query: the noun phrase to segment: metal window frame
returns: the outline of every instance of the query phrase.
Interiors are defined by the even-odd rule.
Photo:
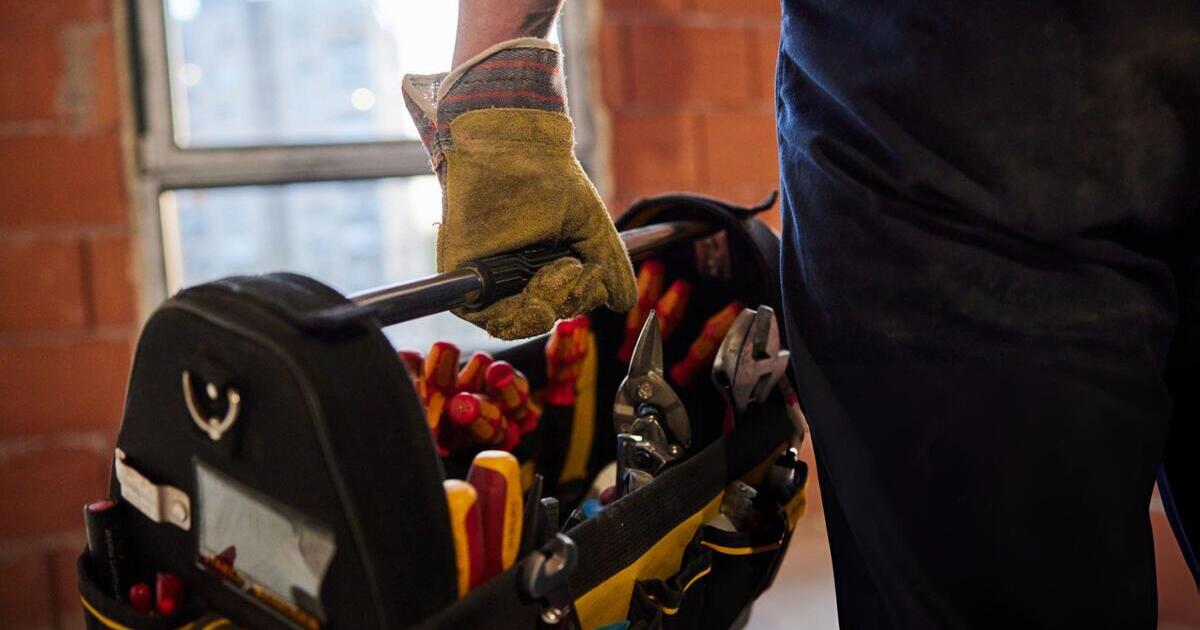
[[[133,67],[138,132],[134,142],[137,176],[134,184],[141,288],[140,311],[145,317],[168,296],[167,243],[160,206],[161,194],[172,189],[277,184],[416,176],[430,174],[427,157],[419,140],[379,141],[339,144],[254,146],[223,148],[183,148],[176,145],[173,116],[173,97],[169,80],[168,41],[163,0],[130,0],[130,56]],[[592,87],[587,84],[592,36],[588,3],[568,2],[562,16],[561,37],[566,54],[572,116],[577,128],[577,152],[586,169],[592,169],[596,145],[589,102]]]

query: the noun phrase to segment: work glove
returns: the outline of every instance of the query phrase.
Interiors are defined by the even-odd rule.
[[[574,316],[605,304],[617,311],[629,310],[636,300],[636,286],[629,257],[596,190],[575,157],[573,126],[567,114],[558,47],[544,39],[523,38],[497,44],[447,74],[405,76],[402,83],[405,100],[443,188],[443,213],[437,240],[437,271],[451,271],[472,260],[538,245],[570,247],[579,257],[563,258],[539,270],[523,291],[480,310],[458,309],[454,313],[501,339],[519,339],[547,332],[557,319]]]

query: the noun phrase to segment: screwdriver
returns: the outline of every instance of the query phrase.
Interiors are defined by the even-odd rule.
[[[494,445],[504,440],[503,420],[500,408],[482,395],[470,392],[460,392],[449,399],[446,413],[454,425],[466,428],[473,442],[486,445]]]
[[[691,290],[691,285],[684,280],[680,279],[674,281],[658,301],[655,308],[659,323],[662,340],[669,338],[681,321],[684,315]]]
[[[706,321],[700,334],[691,345],[686,356],[670,368],[669,374],[672,382],[679,386],[688,386],[693,382],[697,374],[710,368],[720,344],[743,308],[739,302],[734,301]]]
[[[408,349],[402,349],[397,351],[398,356],[412,380],[415,386],[419,384],[423,378],[424,362],[424,357],[419,351]],[[418,385],[418,392],[421,388]]]
[[[559,321],[552,330],[545,348],[547,364],[547,385],[544,391],[544,400],[546,404],[558,406],[570,406],[574,404],[575,386],[583,360],[587,352],[588,327],[590,322],[586,316],[579,316],[574,318]]]
[[[437,391],[448,397],[456,393],[458,366],[461,351],[453,342],[439,341],[432,345],[424,361],[423,372],[426,393],[426,397]]]
[[[458,593],[461,598],[483,581],[484,542],[476,489],[469,483],[461,480],[451,479],[443,482],[450,519],[451,531],[455,549]]]
[[[477,392],[484,392],[485,380],[487,371],[494,361],[493,357],[489,353],[480,351],[473,354],[459,372],[457,379],[457,387],[458,391]]]
[[[466,479],[477,491],[483,532],[484,557],[483,562],[483,580],[489,579],[508,569],[515,561],[520,548],[524,507],[520,482],[520,467],[517,459],[510,453],[497,450],[487,450],[477,454],[473,460]]]
[[[521,434],[526,434],[535,427],[540,412],[530,399],[529,384],[524,374],[517,370],[509,363],[503,360],[492,363],[488,368],[486,374],[486,391],[499,405],[506,417],[518,427]]]

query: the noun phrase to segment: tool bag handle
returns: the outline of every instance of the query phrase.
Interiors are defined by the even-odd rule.
[[[378,319],[384,327],[459,307],[481,309],[505,297],[519,293],[538,270],[558,259],[574,254],[569,246],[536,246],[522,251],[500,254],[466,263],[461,269],[414,280],[375,288],[348,296],[353,303]],[[709,234],[714,228],[698,221],[675,221],[630,229],[619,233],[632,259],[637,260],[668,244]]]

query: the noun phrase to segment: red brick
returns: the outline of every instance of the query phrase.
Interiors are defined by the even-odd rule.
[[[613,199],[624,200],[633,195],[655,194],[669,190],[684,190],[694,187],[697,182],[696,153],[693,117],[681,114],[650,114],[614,113],[611,119],[613,155],[612,161],[615,187]]]
[[[115,131],[98,134],[0,138],[0,205],[0,226],[22,226],[86,222],[125,225],[128,221],[119,136]]]
[[[0,101],[0,120],[54,120],[57,116],[57,101],[59,82],[61,75],[60,46],[57,29],[39,28],[17,30],[0,36],[0,94],[5,95]],[[32,4],[53,4],[49,3],[27,3]]]
[[[707,103],[726,104],[743,102],[752,98],[749,67],[751,57],[745,28],[637,24],[630,26],[629,50],[631,57],[634,99],[640,103]]]
[[[114,126],[118,119],[118,85],[116,77],[113,38],[107,15],[90,15],[90,11],[29,14],[24,21],[14,21],[6,15],[6,26],[0,26],[0,92],[6,96],[0,103],[0,120],[32,122],[58,121],[74,131]],[[21,3],[33,5],[57,3]]]
[[[32,549],[0,557],[0,628],[48,628],[54,625],[54,606],[51,589],[53,582],[50,575],[50,560],[42,549]]]
[[[0,496],[5,497],[5,510],[0,511],[0,539],[28,538],[60,533],[78,533],[82,527],[81,509],[84,504],[106,494],[112,456],[88,450],[56,447],[21,450],[6,454],[0,460]]]
[[[91,123],[97,129],[118,129],[120,118],[120,83],[118,79],[117,66],[118,61],[115,48],[114,35],[111,29],[106,29],[96,35],[92,43],[93,62],[92,69],[92,86],[94,98]]]
[[[94,323],[99,326],[119,326],[130,325],[136,322],[135,293],[131,263],[131,241],[128,234],[93,236],[86,240],[87,264],[89,275],[89,296]]]
[[[24,331],[83,327],[86,322],[86,309],[83,295],[81,249],[79,240],[75,238],[43,237],[0,238],[0,332]]]
[[[131,360],[131,347],[128,339],[95,339],[71,343],[25,344],[0,347],[0,438],[65,431],[98,430],[113,433],[120,421]]]
[[[0,23],[0,33],[8,33],[35,27],[56,24],[69,20],[106,20],[110,18],[110,11],[111,0],[55,0],[51,2],[32,2],[28,0],[0,0],[0,13],[4,18]]]
[[[56,603],[57,619],[57,630],[84,630],[85,626],[81,609],[77,573],[77,560],[86,543],[82,533],[76,543],[61,546],[51,553],[51,570],[54,589],[53,598]]]
[[[751,28],[748,32],[753,59],[749,68],[752,94],[757,98],[767,102],[773,103],[774,95],[774,82],[779,50],[780,30],[778,26],[770,27]]]
[[[703,143],[700,152],[706,182],[713,188],[747,186],[759,186],[764,190],[760,197],[778,184],[778,162],[774,115],[770,111],[757,111],[736,113],[707,114],[703,116]]]
[[[602,0],[601,4],[602,10],[608,13],[615,13],[645,15],[654,15],[658,14],[673,15],[681,12],[684,5],[684,0]]]
[[[597,32],[596,58],[602,103],[610,107],[618,106],[629,100],[632,89],[632,77],[629,69],[628,32],[627,27],[612,21],[606,21],[601,24]]]
[[[746,16],[757,16],[778,18],[781,14],[781,0],[686,0],[686,8],[692,11],[706,13],[718,13],[727,15]]]

